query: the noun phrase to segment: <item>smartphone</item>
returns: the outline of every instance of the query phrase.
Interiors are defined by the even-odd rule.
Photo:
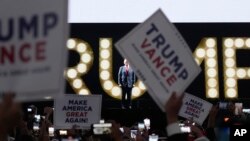
[[[235,103],[235,109],[234,113],[235,115],[239,115],[240,112],[242,112],[243,104],[244,103]]]
[[[228,106],[227,102],[219,102],[219,109],[227,109],[227,104]]]
[[[39,123],[41,121],[41,117],[42,116],[38,115],[33,116],[35,117],[35,121]]]
[[[112,124],[110,123],[104,123],[100,124],[94,124],[93,127],[93,133],[96,135],[110,134],[112,130],[111,131]]]
[[[59,134],[62,136],[66,136],[67,134],[67,130],[59,130]]]
[[[138,129],[141,131],[145,129],[145,127],[144,123],[138,123]]]
[[[124,128],[121,127],[121,128],[118,129],[123,133],[124,133]]]
[[[243,109],[241,110],[245,113],[250,113],[250,109]]]
[[[180,127],[181,132],[186,133],[190,133],[191,131],[190,127],[188,126],[184,126]]]
[[[158,141],[159,136],[154,134],[150,135],[149,136],[149,141]]]
[[[100,120],[99,123],[102,124],[106,122],[104,120]]]
[[[42,120],[43,119],[44,121],[45,117],[46,116],[40,116]]]
[[[27,108],[27,112],[30,112],[28,113],[32,112],[32,108]]]
[[[135,139],[138,131],[136,130],[131,130],[131,138]]]
[[[49,127],[48,130],[50,138],[51,137],[55,136],[54,135],[54,127]]]
[[[40,125],[34,125],[33,128],[34,131],[38,131],[40,129],[39,126]]]

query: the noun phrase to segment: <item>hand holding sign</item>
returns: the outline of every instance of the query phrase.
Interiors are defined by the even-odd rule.
[[[168,124],[176,122],[178,119],[178,114],[180,109],[182,105],[182,100],[184,96],[184,94],[178,95],[174,92],[170,97],[165,106],[165,110],[167,115],[165,116],[167,116]]]
[[[211,109],[209,113],[208,123],[207,127],[210,128],[214,128],[215,126],[216,117],[219,110],[219,106],[218,105],[214,105]]]
[[[212,104],[202,99],[192,95],[186,93],[183,99],[183,104],[179,112],[179,115],[187,119],[191,119],[200,125],[202,125],[202,124],[206,118],[212,106]]]
[[[194,125],[190,125],[191,132],[195,135],[196,138],[200,138],[200,137],[204,136],[204,135],[201,129],[200,129],[196,126]]]

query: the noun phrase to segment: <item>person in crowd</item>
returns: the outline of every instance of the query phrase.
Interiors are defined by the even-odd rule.
[[[17,128],[16,131],[15,141],[33,141],[35,140],[34,137],[33,138],[31,131],[30,133],[27,126],[27,122],[23,120],[21,120],[20,123],[19,123]]]
[[[129,64],[130,63],[126,60],[128,59],[124,59],[124,66],[121,66],[118,73],[118,82],[119,86],[122,88],[122,99],[121,103],[122,109],[125,109],[127,106],[130,110],[132,108],[131,97],[132,87],[133,89],[134,84],[136,79],[135,74],[133,70]]]
[[[10,132],[14,137],[15,135],[15,130],[22,118],[20,117],[22,116],[21,111],[20,104],[14,101],[15,94],[10,92],[4,94],[2,99],[2,103],[0,103],[0,141],[10,141],[15,140],[15,138],[10,136]]]
[[[25,117],[25,121],[27,121],[27,125],[29,132],[33,132],[33,127],[36,120],[35,117],[36,114],[37,116],[37,107],[33,105],[31,105],[27,108],[31,111],[27,111],[26,115],[27,114]]]
[[[217,139],[215,134],[215,130],[214,130],[216,122],[216,118],[219,110],[219,105],[217,104],[218,105],[214,105],[211,109],[209,113],[207,126],[206,133],[207,136],[210,141],[216,141]]]
[[[53,109],[49,107],[45,107],[44,109],[45,119],[44,118],[41,122],[41,125],[39,137],[39,141],[49,141],[50,139],[49,133],[48,132],[48,128],[53,126],[52,125],[51,121],[49,121],[49,117],[52,115],[53,111]]]
[[[166,117],[167,121],[168,124],[166,129],[167,131],[168,137],[168,141],[188,141],[188,134],[186,133],[182,133],[179,126],[178,118],[178,114],[180,109],[182,105],[182,101],[184,96],[184,94],[178,95],[175,93],[173,93],[170,97],[165,106]],[[191,133],[196,136],[194,137],[196,138],[195,141],[209,141],[209,140],[203,133],[200,129],[195,126],[191,126]]]
[[[29,131],[27,124],[27,121],[22,120],[22,115],[21,108],[20,104],[14,101],[14,94],[7,94],[3,96],[3,100],[0,104],[0,141],[48,141],[53,139],[58,141],[62,139],[60,136],[55,133],[55,137],[51,138],[48,132],[48,128],[53,126],[53,122],[51,121],[51,117],[53,113],[53,109],[49,107],[44,107],[44,112],[45,118],[41,120],[38,136],[34,136],[34,133]],[[191,131],[190,133],[182,133],[179,125],[178,114],[181,107],[184,94],[180,95],[173,93],[170,97],[165,106],[167,125],[166,129],[168,137],[167,141],[216,141],[216,138],[214,130],[218,111],[219,110],[218,105],[213,106],[209,114],[208,119],[207,128],[204,130],[202,127],[195,124],[191,124],[194,122],[189,122],[186,124],[190,127]],[[81,130],[80,130],[74,125],[71,130],[68,130],[68,134],[67,138],[73,137],[72,139],[76,138],[80,140],[93,141],[102,141],[106,140],[113,141],[147,141],[149,138],[149,131],[145,129],[145,130],[138,130],[137,134],[132,139],[131,134],[131,130],[135,128],[133,125],[131,128],[127,127],[122,127],[122,131],[120,124],[114,121],[107,121],[112,124],[111,133],[99,136],[92,133],[93,129],[92,129],[86,134],[82,134]]]
[[[231,102],[228,102],[226,111],[224,111],[223,115],[227,117],[228,117],[228,121],[226,122],[226,126],[236,125],[240,125],[245,124],[249,125],[250,120],[250,116],[248,114],[244,113],[242,108],[237,107],[234,102],[230,101]]]

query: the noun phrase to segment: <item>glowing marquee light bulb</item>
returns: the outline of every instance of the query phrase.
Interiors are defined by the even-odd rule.
[[[82,89],[79,91],[79,95],[89,95],[89,91],[86,89]]]
[[[141,93],[141,91],[138,87],[134,87],[132,90],[132,95],[136,97],[140,95],[139,94]]]
[[[116,96],[120,96],[122,92],[120,87],[116,86],[114,87],[113,87],[111,92],[113,96],[118,97]]]
[[[236,54],[235,53],[234,49],[230,48],[229,48],[225,50],[225,53],[226,57],[232,57]]]
[[[229,87],[235,87],[236,85],[236,80],[232,78],[228,78],[226,81],[226,85]]]
[[[110,57],[110,53],[109,50],[103,49],[101,52],[101,57],[104,59],[108,59]]]
[[[105,81],[103,85],[104,85],[104,89],[109,90],[111,90],[113,86],[113,85],[112,81],[108,81],[110,80],[106,81]]]
[[[87,71],[87,65],[83,63],[79,63],[77,66],[77,71],[81,73],[83,73]]]
[[[76,45],[76,41],[73,39],[69,39],[67,42],[67,46],[70,50],[71,49],[75,48]]]
[[[73,82],[73,86],[78,89],[82,87],[82,83],[83,84],[81,79],[75,79]]]
[[[247,40],[246,38],[245,45],[248,47],[250,47],[250,38],[248,38]]]
[[[235,46],[238,48],[242,48],[244,45],[244,40],[241,38],[237,38],[235,41]]]
[[[108,80],[110,76],[110,73],[107,71],[102,71],[100,74],[101,79],[104,80]]]
[[[100,64],[101,68],[104,69],[108,69],[110,66],[110,64],[108,60],[102,60]]]
[[[236,97],[236,90],[232,88],[228,88],[230,89],[227,89],[226,93],[227,97],[232,98]]]
[[[214,98],[218,96],[218,91],[216,89],[212,88],[211,88],[208,90],[208,94],[210,98]]]
[[[81,57],[82,62],[87,63],[89,63],[91,61],[91,57],[88,53],[84,53]]]
[[[69,69],[67,72],[67,76],[70,78],[75,78],[77,75],[77,73],[75,69]]]
[[[216,54],[216,53],[215,49],[211,48],[209,48],[208,50],[207,48],[206,55],[211,58],[215,56]]]
[[[235,71],[236,70],[232,68],[228,68],[226,71],[227,78],[228,77],[234,77],[236,73]]]
[[[79,43],[77,46],[77,51],[81,53],[85,52],[87,49],[87,48],[86,44],[82,43]]]
[[[237,77],[242,78],[246,77],[247,72],[243,69],[238,69],[237,72]]]
[[[233,67],[235,64],[235,62],[233,58],[227,58],[225,62],[226,66],[229,67]]]
[[[201,48],[197,49],[196,53],[197,57],[202,58],[205,56],[205,50]]]
[[[229,48],[233,47],[234,45],[234,40],[230,38],[228,38],[224,41],[224,45]]]
[[[250,76],[250,69],[248,69],[247,74],[249,78]]]
[[[216,44],[215,40],[211,38],[210,38],[206,40],[206,46],[209,47],[214,47]]]
[[[142,81],[140,81],[138,85],[139,88],[143,90],[147,89],[146,88]]]
[[[207,66],[212,68],[213,67],[217,66],[216,65],[216,60],[212,58],[209,58],[207,61]]]
[[[213,78],[210,78],[210,80],[209,78],[207,82],[209,87],[216,87],[217,85],[217,80]]]
[[[101,47],[104,48],[109,48],[111,44],[111,42],[107,39],[102,39],[100,45],[101,43]]]
[[[210,77],[215,77],[217,74],[216,70],[214,68],[211,68],[207,69],[207,75]]]

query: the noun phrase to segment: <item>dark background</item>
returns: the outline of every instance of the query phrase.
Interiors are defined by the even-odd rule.
[[[141,97],[133,101],[133,110],[120,110],[120,101],[113,98],[106,94],[102,88],[99,79],[99,38],[113,38],[113,44],[125,35],[138,24],[132,23],[107,23],[103,24],[90,23],[86,24],[70,24],[71,29],[70,38],[79,38],[89,43],[94,53],[94,62],[92,67],[86,75],[82,76],[82,79],[93,94],[103,94],[102,111],[102,117],[106,119],[114,119],[124,124],[130,125],[137,121],[142,121],[146,116],[154,120],[153,126],[160,127],[165,126],[165,117],[150,97],[148,93],[146,93]],[[212,102],[215,103],[219,100],[222,101],[229,101],[224,98],[223,66],[222,57],[222,38],[227,37],[250,37],[250,28],[249,23],[177,23],[175,25],[182,35],[190,47],[193,52],[202,39],[206,37],[216,37],[217,39],[218,53],[219,77],[220,99],[206,99],[205,94],[204,67],[204,63],[201,64],[202,71],[192,84],[188,88],[186,91],[192,94]],[[249,88],[250,84],[250,80],[238,80],[238,91],[239,99],[234,99],[234,101],[243,101],[243,107],[250,107],[250,92]],[[239,50],[236,52],[237,56],[237,67],[250,67],[250,50]],[[117,75],[119,67],[123,64],[123,59],[113,45],[113,76],[116,82],[117,80]],[[73,51],[69,51],[69,59],[68,66],[75,66],[79,61],[79,55]],[[39,102],[34,104],[40,109],[46,105],[52,106],[54,102]],[[69,94],[75,93],[67,81],[65,91]],[[27,106],[30,103],[26,103]]]
[[[83,76],[83,79],[93,94],[103,94],[105,100],[110,100],[116,102],[116,100],[105,94],[101,87],[98,74],[99,68],[99,38],[112,38],[114,43],[127,34],[130,30],[134,28],[137,24],[130,24],[128,23],[124,24],[118,23],[116,24],[109,23],[105,24],[71,24],[71,38],[78,38],[83,40],[89,43],[94,53],[94,62],[93,66],[87,75]],[[219,86],[220,90],[220,100],[224,99],[224,90],[223,73],[222,50],[222,38],[227,37],[250,37],[250,28],[248,23],[177,23],[176,26],[190,47],[193,52],[204,37],[217,37],[218,53],[219,76],[220,84]],[[203,70],[192,84],[186,91],[190,93],[202,98],[205,98],[205,89],[204,72]],[[237,58],[237,67],[250,67],[250,50],[243,49],[245,50],[236,50]],[[239,99],[249,99],[250,97],[248,86],[250,86],[250,80],[239,80],[238,86],[239,88]],[[117,80],[117,73],[120,66],[123,65],[123,59],[113,46],[113,75],[116,82]],[[69,66],[77,64],[80,58],[75,57],[75,53],[70,53],[69,58]],[[143,99],[147,100],[150,99],[147,93],[136,101],[139,101]],[[73,93],[73,91],[68,84],[66,91],[68,93]],[[104,100],[104,105],[108,107],[112,107],[114,103],[107,103],[106,104]],[[203,62],[201,66],[204,69]]]

